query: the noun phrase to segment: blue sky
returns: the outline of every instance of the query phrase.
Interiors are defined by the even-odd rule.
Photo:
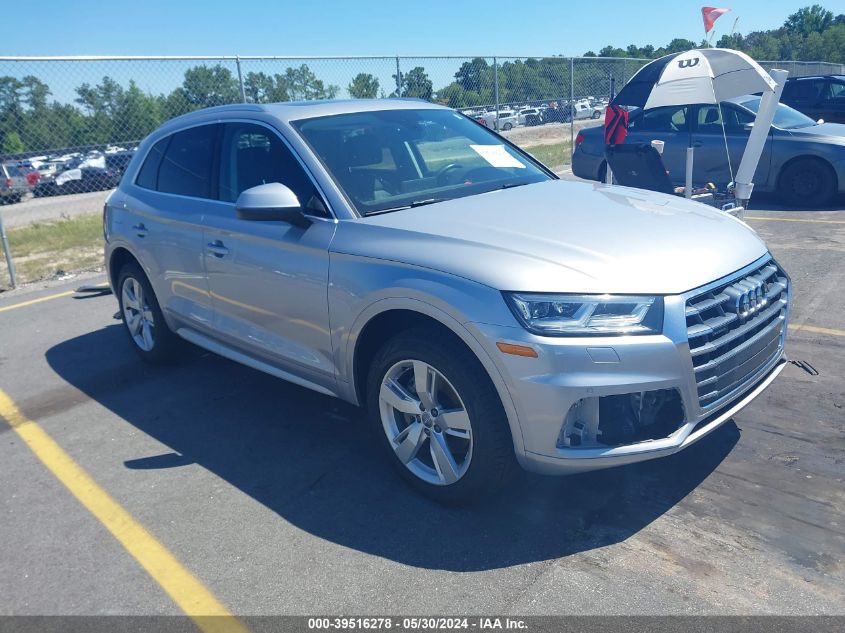
[[[0,55],[330,55],[576,55],[611,44],[623,47],[630,43],[662,45],[677,36],[697,40],[703,35],[700,8],[705,2],[645,0],[612,1],[518,0],[427,0],[423,1],[333,0],[131,0],[84,0],[31,10],[21,5],[1,31]],[[731,7],[734,11],[717,21],[717,34],[729,31],[735,17],[739,16],[739,32],[778,27],[794,10],[817,1],[835,12],[842,0],[710,0],[706,4]]]

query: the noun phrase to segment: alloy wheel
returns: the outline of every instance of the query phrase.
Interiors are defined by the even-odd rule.
[[[430,484],[443,486],[453,484],[466,474],[472,458],[473,436],[469,415],[458,393],[444,375],[428,363],[418,360],[403,360],[393,365],[383,377],[379,395],[379,410],[384,431],[397,458],[418,478]]]
[[[153,349],[155,342],[155,320],[141,283],[133,277],[126,277],[121,288],[123,315],[125,323],[134,342],[141,350],[148,352]]]

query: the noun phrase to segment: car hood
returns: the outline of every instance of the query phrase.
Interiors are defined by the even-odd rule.
[[[845,143],[845,124],[835,123],[824,123],[816,125],[800,128],[794,128],[787,130],[792,135],[798,137],[822,137],[832,142]]]
[[[676,294],[701,286],[735,271],[766,254],[766,247],[756,233],[742,222],[709,207],[674,196],[623,187],[559,181],[549,181],[340,223],[332,248],[334,252],[391,260],[452,273],[501,290],[544,292]]]

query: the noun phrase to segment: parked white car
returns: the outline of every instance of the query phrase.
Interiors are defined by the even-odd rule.
[[[496,130],[502,130],[506,131],[511,129],[519,124],[518,115],[515,111],[509,110],[500,110],[498,114],[498,125],[496,125],[497,116],[495,111],[485,113],[481,117],[488,128]]]
[[[542,111],[538,108],[526,108],[519,111],[517,117],[519,125],[526,125],[526,117],[532,115],[542,118]]]

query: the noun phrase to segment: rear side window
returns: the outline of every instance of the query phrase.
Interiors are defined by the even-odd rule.
[[[157,190],[161,192],[203,198],[211,198],[211,179],[213,150],[217,125],[207,125],[192,128],[178,132],[171,137],[158,170]]]
[[[171,137],[166,137],[157,142],[150,150],[140,170],[136,179],[136,184],[141,187],[148,189],[155,190],[157,186],[158,172],[163,156]]]

